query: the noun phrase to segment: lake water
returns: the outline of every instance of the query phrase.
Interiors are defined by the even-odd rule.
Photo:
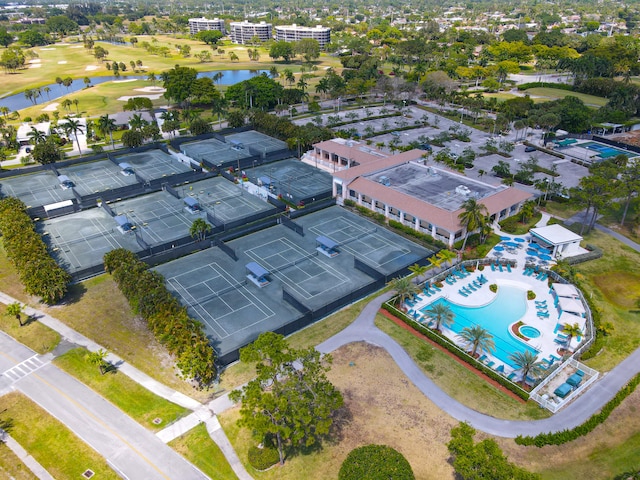
[[[86,86],[82,78],[73,81],[69,88],[54,83],[41,87],[42,96],[38,98],[38,104],[41,104],[55,100],[68,94],[82,90]],[[219,72],[223,73],[222,79],[215,83],[223,85],[232,85],[249,79],[264,72],[268,74],[268,70],[214,70],[216,71],[199,72],[198,76],[212,77]],[[0,99],[0,107],[7,107],[12,111],[20,110],[33,105],[33,103],[25,97],[23,92],[8,96]],[[147,75],[135,75],[118,77],[112,76],[104,76],[90,77],[92,86],[107,82],[117,80],[135,79],[138,80],[147,78]],[[44,91],[44,87],[50,88],[49,97]],[[162,84],[162,80],[158,80],[158,85]],[[155,74],[158,78],[160,74]]]

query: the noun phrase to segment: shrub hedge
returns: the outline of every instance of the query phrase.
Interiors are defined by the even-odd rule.
[[[518,86],[518,91],[523,91],[532,88],[542,88],[540,87],[549,88],[560,89],[570,91],[574,91],[574,87],[571,85],[559,83],[541,82],[528,82],[530,83],[525,83]]]
[[[40,235],[36,232],[34,223],[28,214],[26,205],[18,199],[10,197],[0,200],[0,232],[3,237],[4,248],[9,259],[15,267],[21,282],[28,294],[38,296],[47,304],[54,304],[63,298],[67,291],[67,287],[71,279],[70,274],[60,267],[50,255],[48,250]]]
[[[248,460],[252,467],[260,471],[266,470],[279,462],[280,458],[277,449],[265,446],[262,449],[255,446],[251,446],[248,452]]]
[[[598,247],[594,245],[587,244],[586,248],[590,252],[570,257],[565,259],[568,264],[573,265],[596,259],[603,257],[603,251]]]
[[[352,450],[344,461],[339,472],[339,480],[414,480],[415,476],[409,463],[401,453],[390,447],[385,445],[367,445]]]
[[[516,444],[528,446],[534,445],[538,447],[542,447],[548,445],[560,445],[576,439],[589,433],[606,420],[616,407],[627,397],[634,392],[640,381],[640,374],[636,374],[601,410],[600,412],[592,416],[585,422],[572,429],[568,429],[553,433],[543,433],[533,437],[529,436],[519,436],[515,438]]]
[[[453,343],[446,337],[436,332],[417,323],[408,317],[402,312],[387,302],[382,305],[383,308],[415,330],[421,333],[459,358],[483,373],[487,376],[518,396],[525,400],[529,400],[529,394],[521,388],[470,356]]]
[[[215,353],[204,331],[202,324],[188,316],[187,311],[166,288],[163,276],[157,272],[152,270],[131,251],[119,248],[105,254],[104,259],[105,271],[110,274],[129,303],[134,313],[139,315],[146,320],[148,326],[157,338],[177,360],[176,364],[183,378],[194,380],[200,389],[209,385],[216,378]]]

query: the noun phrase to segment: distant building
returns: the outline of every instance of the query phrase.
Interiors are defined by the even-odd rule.
[[[208,19],[204,17],[200,18],[192,18],[188,20],[189,26],[190,34],[194,35],[201,31],[214,30],[221,31],[224,35],[225,29],[224,20],[216,18],[212,19]]]
[[[230,22],[230,36],[233,43],[240,44],[245,44],[249,43],[253,37],[258,37],[262,43],[272,39],[272,24],[264,22],[257,23],[253,23],[246,21],[241,22]]]
[[[286,26],[275,26],[277,41],[295,42],[303,39],[310,38],[317,40],[322,50],[331,41],[331,30],[329,27],[325,27],[318,25],[315,27],[307,27],[294,24]]]
[[[21,145],[26,145],[30,144],[33,137],[32,132],[35,129],[47,138],[51,132],[50,122],[35,123],[37,124],[24,123],[19,126],[16,133],[16,141]]]

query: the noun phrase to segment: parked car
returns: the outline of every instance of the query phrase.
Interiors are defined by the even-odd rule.
[[[528,152],[533,152],[537,150],[534,146],[526,146],[525,150],[523,151]]]
[[[432,148],[431,145],[424,143],[419,145],[418,144],[418,149],[424,150],[430,152],[432,152]]]

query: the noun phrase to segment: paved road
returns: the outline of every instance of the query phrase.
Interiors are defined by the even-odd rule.
[[[0,331],[0,367],[3,373],[0,377],[0,391],[5,392],[10,389],[20,391],[50,413],[106,459],[115,471],[125,478],[133,479],[158,480],[176,479],[185,480],[199,480],[208,478],[154,435],[96,393],[50,363],[51,355],[39,356]]]
[[[513,438],[519,435],[535,435],[540,433],[560,431],[574,427],[582,423],[597,411],[616,394],[618,390],[640,371],[640,348],[635,351],[625,360],[593,385],[588,391],[558,413],[547,419],[532,421],[515,421],[499,419],[479,413],[463,405],[450,397],[425,376],[406,352],[396,341],[375,326],[374,318],[382,303],[392,297],[393,293],[385,293],[370,302],[363,310],[355,322],[345,329],[317,346],[319,352],[328,353],[348,343],[363,341],[376,345],[385,349],[401,369],[420,391],[444,411],[459,421],[469,422],[474,428],[497,436]]]

